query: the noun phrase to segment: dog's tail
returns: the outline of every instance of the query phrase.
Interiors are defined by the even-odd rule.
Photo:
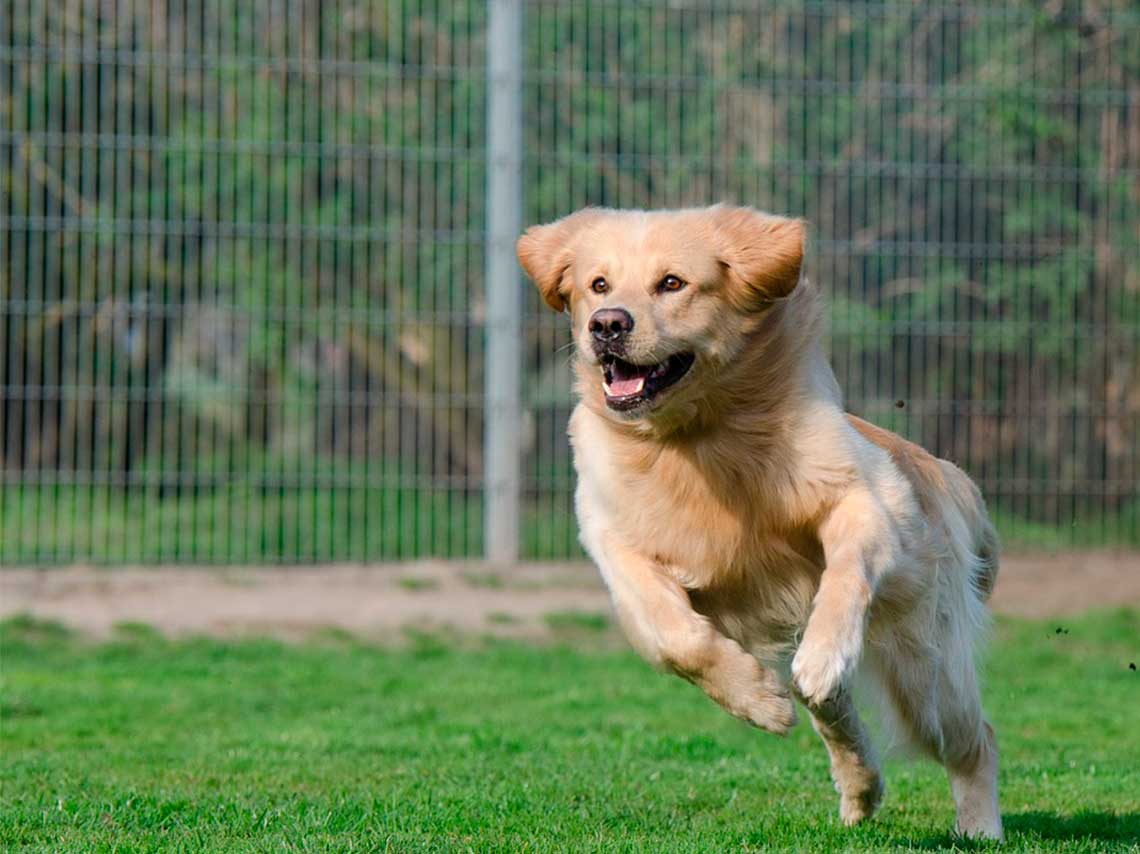
[[[997,578],[1000,554],[1000,542],[995,528],[990,518],[980,491],[967,474],[951,463],[941,460],[950,496],[966,523],[972,538],[971,549],[976,557],[974,585],[982,602],[990,598]]]

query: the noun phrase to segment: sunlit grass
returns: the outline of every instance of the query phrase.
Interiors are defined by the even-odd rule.
[[[424,635],[402,648],[372,648],[340,633],[294,647],[271,641],[164,640],[142,627],[128,626],[110,643],[90,644],[53,625],[19,618],[4,625],[0,637],[0,849],[37,851],[168,850],[255,851],[306,850],[636,850],[921,850],[951,847],[952,807],[945,778],[933,764],[890,764],[886,805],[874,822],[851,831],[840,827],[823,748],[804,721],[785,741],[761,734],[728,717],[689,685],[656,674],[625,650],[532,647],[500,642],[458,644]],[[987,703],[1003,748],[1002,785],[1010,851],[1133,851],[1140,837],[1140,805],[1135,784],[1140,748],[1135,712],[1140,675],[1128,667],[1140,657],[1140,614],[1117,612],[1061,622],[999,622],[987,667]]]

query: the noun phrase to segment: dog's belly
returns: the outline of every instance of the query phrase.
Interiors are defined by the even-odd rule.
[[[750,559],[742,565],[727,569],[705,587],[689,588],[689,594],[694,610],[708,617],[720,631],[763,660],[775,662],[789,655],[810,614],[812,601],[819,584],[820,570],[816,564],[790,547],[787,543],[777,542],[769,549],[749,555]]]

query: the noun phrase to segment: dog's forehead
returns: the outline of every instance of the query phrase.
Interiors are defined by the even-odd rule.
[[[583,271],[603,270],[613,278],[670,272],[699,275],[715,265],[715,259],[698,221],[679,212],[620,211],[607,216],[581,235],[576,252],[577,263]]]

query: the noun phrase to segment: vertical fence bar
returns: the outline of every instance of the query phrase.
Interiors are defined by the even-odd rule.
[[[485,417],[484,556],[497,563],[512,563],[517,559],[519,547],[521,398],[520,393],[521,331],[521,285],[513,247],[521,226],[521,151],[522,0],[492,0],[489,5],[487,48],[488,96],[486,232],[486,294]]]

